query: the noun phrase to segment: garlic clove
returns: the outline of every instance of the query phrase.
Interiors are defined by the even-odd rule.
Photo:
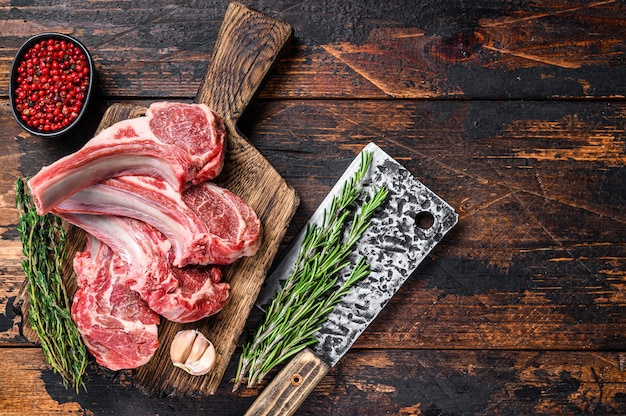
[[[196,330],[180,330],[174,337],[171,344],[170,349],[170,357],[174,363],[179,363],[184,362],[189,355],[196,337]]]
[[[184,363],[191,363],[197,361],[203,354],[207,348],[209,344],[208,340],[205,336],[198,332],[193,342],[192,347]]]
[[[193,375],[202,375],[206,374],[213,369],[216,360],[216,356],[215,349],[212,343],[209,342],[208,346],[201,357],[197,360],[190,362],[188,360],[185,364],[189,373]]]
[[[210,369],[212,369],[216,361],[216,351],[214,346],[210,341],[208,346],[200,360],[201,361],[205,363],[210,363],[211,365]]]
[[[202,375],[206,374],[214,367],[216,359],[216,351],[213,345],[203,334],[196,330],[183,330],[176,334],[172,342],[170,350],[170,355],[173,365],[182,369],[192,375]]]

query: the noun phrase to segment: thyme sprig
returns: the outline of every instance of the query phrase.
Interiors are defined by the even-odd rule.
[[[53,215],[41,216],[37,214],[31,195],[27,191],[24,179],[18,178],[16,185],[16,203],[19,213],[18,231],[20,235],[23,253],[26,258],[21,264],[27,278],[27,286],[30,297],[29,322],[41,340],[42,349],[47,362],[61,376],[66,387],[71,384],[77,392],[81,386],[85,387],[85,370],[88,362],[86,348],[70,315],[70,302],[62,278],[61,268],[66,254],[66,232],[59,218]]]
[[[352,265],[349,257],[355,245],[367,227],[376,210],[387,199],[388,189],[380,187],[358,207],[354,206],[362,192],[362,182],[372,162],[373,153],[363,151],[358,171],[343,185],[340,194],[332,199],[329,209],[324,211],[321,225],[308,223],[293,271],[267,308],[264,319],[259,325],[251,341],[245,344],[238,365],[233,391],[237,390],[244,381],[250,388],[260,383],[273,368],[317,341],[313,336],[321,327],[328,314],[354,284],[369,274],[369,265],[363,257],[358,260],[345,280],[338,284],[339,272]]]

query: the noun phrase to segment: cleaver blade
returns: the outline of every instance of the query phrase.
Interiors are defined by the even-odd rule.
[[[388,198],[372,218],[369,226],[357,243],[351,255],[352,265],[362,256],[370,265],[370,274],[355,284],[329,314],[321,329],[314,336],[317,342],[294,357],[262,392],[245,415],[290,415],[295,411],[326,373],[336,364],[436,245],[458,222],[458,216],[454,209],[419,181],[412,176],[410,172],[375,144],[370,142],[361,152],[373,152],[372,164],[362,184],[365,194],[372,194],[377,187],[386,186],[389,190]],[[288,247],[283,257],[266,281],[257,299],[257,306],[265,309],[292,271],[304,236],[305,226]],[[358,169],[361,158],[360,153],[352,162],[310,219],[309,223],[320,224],[323,219],[324,211],[329,209],[333,197],[339,194],[344,184]],[[351,270],[346,270],[339,280],[346,279]]]

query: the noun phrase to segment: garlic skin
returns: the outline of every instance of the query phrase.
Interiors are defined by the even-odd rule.
[[[195,376],[205,375],[214,367],[216,359],[216,352],[212,343],[201,333],[197,330],[181,330],[175,336],[172,341],[170,348],[170,357],[174,366],[178,367]]]

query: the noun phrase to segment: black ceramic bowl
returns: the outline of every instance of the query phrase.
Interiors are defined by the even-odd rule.
[[[43,33],[32,37],[20,47],[13,62],[10,75],[9,92],[12,113],[20,126],[31,134],[44,137],[57,137],[66,133],[78,124],[85,114],[94,90],[95,70],[92,58],[85,46],[73,37],[58,33]]]

